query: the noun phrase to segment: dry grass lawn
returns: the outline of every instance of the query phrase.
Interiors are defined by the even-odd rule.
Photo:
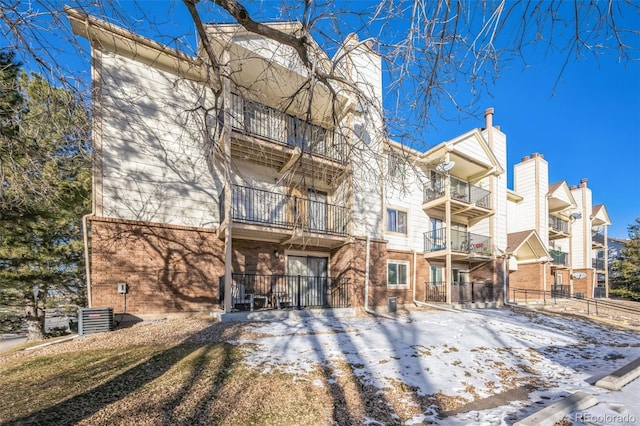
[[[198,318],[141,323],[131,328],[81,337],[72,341],[28,351],[16,349],[0,355],[0,388],[6,396],[0,400],[0,424],[160,425],[224,424],[235,425],[284,425],[362,424],[369,417],[388,424],[395,424],[435,406],[450,409],[457,405],[456,399],[443,395],[417,397],[413,391],[400,384],[383,392],[362,382],[347,363],[335,367],[319,366],[305,376],[257,371],[240,362],[244,346],[229,344],[227,340],[253,336],[240,324],[222,324]],[[407,404],[407,395],[414,394],[413,403]]]
[[[19,347],[0,354],[0,424],[161,425],[223,424],[228,425],[349,425],[366,423],[369,418],[385,424],[399,424],[422,413],[447,415],[476,402],[445,394],[422,395],[415,389],[398,382],[385,389],[378,389],[361,380],[353,370],[359,366],[344,362],[317,366],[305,375],[261,370],[241,362],[249,346],[229,343],[261,337],[243,324],[218,323],[204,317],[178,320],[149,321],[111,332],[80,337],[67,342],[29,350]],[[524,397],[538,385],[533,381],[521,389],[522,383],[514,383],[512,391],[525,390]],[[509,401],[507,393],[499,397]],[[512,395],[518,400],[524,396]]]

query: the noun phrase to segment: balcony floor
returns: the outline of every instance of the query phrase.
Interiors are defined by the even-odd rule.
[[[318,232],[309,232],[298,229],[293,229],[285,227],[280,227],[263,224],[257,224],[234,221],[232,224],[232,238],[235,239],[272,242],[283,244],[290,244],[329,248],[333,248],[338,247],[346,243],[348,239],[348,235],[342,235]],[[224,224],[219,230],[218,235],[219,239],[224,239],[224,228],[228,225]]]
[[[475,204],[466,202],[451,198],[451,214],[453,219],[465,218],[471,223],[473,223],[490,216],[494,214],[492,209],[481,207]],[[444,218],[446,213],[446,197],[441,197],[436,199],[423,203],[422,208],[429,217]]]
[[[250,135],[234,130],[231,139],[231,157],[276,169],[281,173],[288,170],[291,165],[291,161],[296,161],[295,155],[299,155],[300,151],[293,147],[274,141]],[[335,184],[344,172],[346,166],[338,161],[320,155],[308,153],[300,156],[297,168],[313,174],[315,178],[319,179],[329,185]]]

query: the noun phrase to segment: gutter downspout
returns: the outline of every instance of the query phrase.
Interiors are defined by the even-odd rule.
[[[507,264],[509,261],[509,256],[505,254],[503,258],[503,272],[503,302],[504,306],[508,306],[509,305],[508,300],[508,281],[507,268]]]
[[[374,313],[369,310],[368,298],[369,300],[369,290],[368,292],[369,280],[370,268],[369,264],[370,260],[370,236],[367,235],[366,239],[365,258],[365,288],[364,301],[365,311],[369,313]]]
[[[84,246],[85,268],[86,277],[87,293],[87,307],[92,308],[91,287],[91,272],[89,251],[88,240],[88,233],[87,218],[95,214],[92,208],[92,212],[82,217],[83,237]]]

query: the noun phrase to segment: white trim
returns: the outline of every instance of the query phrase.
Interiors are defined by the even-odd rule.
[[[410,208],[406,207],[400,207],[392,205],[385,205],[384,210],[384,232],[393,235],[409,237],[410,233]],[[397,212],[401,212],[405,213],[406,217],[406,232],[392,231],[388,229],[388,210],[394,210]],[[397,229],[397,222],[396,227]]]
[[[411,281],[410,274],[411,270],[410,266],[411,262],[410,261],[402,260],[387,259],[387,276],[386,283],[388,289],[409,289],[411,286]],[[401,264],[406,266],[406,276],[407,284],[389,284],[389,264]]]

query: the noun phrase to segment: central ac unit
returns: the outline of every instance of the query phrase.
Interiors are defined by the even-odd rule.
[[[102,332],[111,331],[113,328],[114,323],[113,318],[113,308],[81,308],[78,312],[78,334],[83,335]]]

